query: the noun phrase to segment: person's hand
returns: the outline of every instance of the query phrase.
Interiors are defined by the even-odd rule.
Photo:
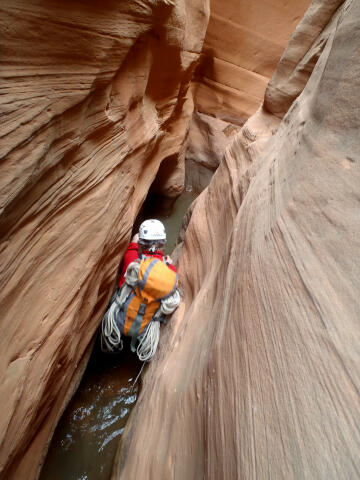
[[[138,243],[139,238],[139,234],[137,234],[139,233],[135,234],[132,238],[131,242],[136,243]]]
[[[173,264],[173,262],[170,256],[168,255],[166,255],[165,258],[166,263],[171,264]]]

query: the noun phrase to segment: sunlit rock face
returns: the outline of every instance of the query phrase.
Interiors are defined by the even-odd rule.
[[[360,471],[359,404],[360,232],[360,167],[358,150],[360,99],[359,95],[360,3],[355,1],[331,2],[332,12],[329,16],[329,2],[316,0],[292,39],[265,96],[266,110],[260,109],[236,136],[208,187],[197,200],[191,217],[179,263],[184,300],[162,337],[161,348],[145,376],[143,388],[126,433],[113,475],[113,479],[253,479],[356,479]],[[324,44],[314,67],[311,51],[325,31]],[[301,51],[302,69],[292,63],[294,51]],[[282,118],[287,103],[291,106]],[[309,52],[308,62],[303,58]]]
[[[184,182],[184,142],[193,108],[188,89],[202,46],[208,19],[207,0],[99,1],[82,2],[6,0],[2,2],[1,82],[2,96],[0,203],[1,324],[0,441],[0,477],[5,479],[33,479],[57,420],[79,378],[87,357],[87,350],[109,296],[119,260],[128,240],[134,219],[162,161],[172,158],[172,170],[167,172],[167,190],[180,192]]]

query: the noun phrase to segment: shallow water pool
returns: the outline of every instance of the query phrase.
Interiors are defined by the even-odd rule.
[[[97,346],[92,355],[88,366],[77,392],[62,416],[54,435],[40,478],[42,480],[85,480],[106,479],[110,477],[113,457],[131,409],[135,403],[138,395],[139,383],[132,386],[142,364],[128,349],[116,355],[103,354]]]

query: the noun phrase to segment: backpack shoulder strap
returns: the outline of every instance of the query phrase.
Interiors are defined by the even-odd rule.
[[[147,304],[145,303],[141,303],[140,307],[134,320],[129,331],[128,335],[132,337],[131,344],[131,352],[135,352],[136,348],[135,347],[143,317],[144,316]]]

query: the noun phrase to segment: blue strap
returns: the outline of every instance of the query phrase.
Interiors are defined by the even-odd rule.
[[[126,314],[129,304],[134,297],[135,295],[135,291],[131,291],[128,297],[124,303],[120,306],[120,308],[116,322],[117,323],[121,333],[124,334],[124,328],[126,316]]]
[[[151,270],[155,265],[155,264],[159,262],[159,260],[155,258],[150,262],[150,263],[147,268],[144,275],[142,280],[141,280],[138,285],[140,293],[141,292],[145,286],[146,283]]]
[[[129,331],[128,335],[132,337],[131,344],[131,351],[134,352],[136,351],[136,346],[135,348],[136,341],[138,337],[140,328],[147,304],[145,303],[141,303],[140,307],[134,320]]]

